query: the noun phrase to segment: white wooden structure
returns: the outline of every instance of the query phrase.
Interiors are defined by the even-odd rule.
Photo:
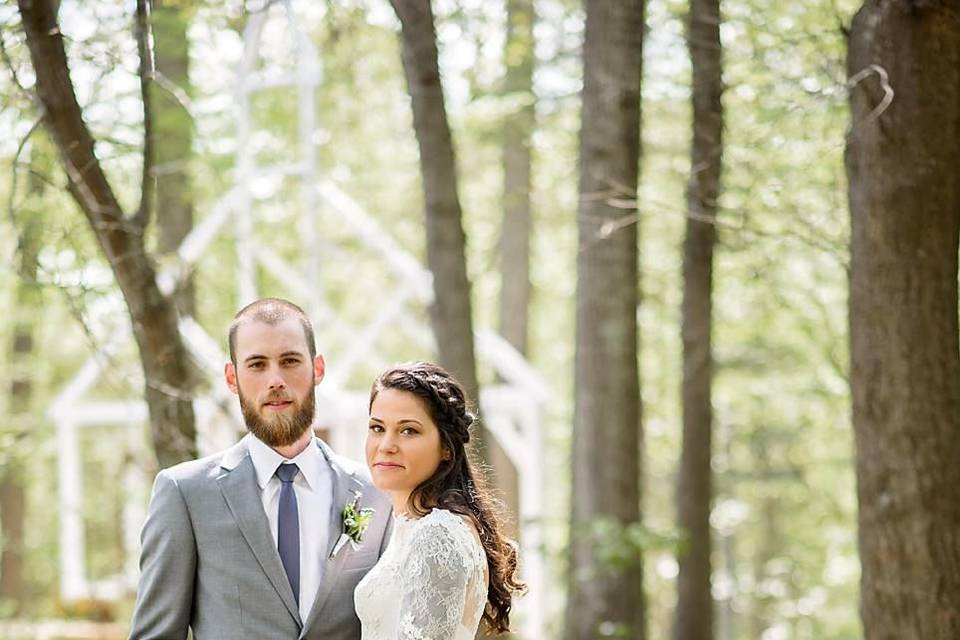
[[[321,78],[318,53],[300,29],[291,0],[270,1],[251,16],[245,31],[245,51],[237,82],[237,146],[235,183],[182,242],[175,262],[166,264],[160,274],[161,290],[167,294],[202,261],[212,241],[228,238],[236,245],[236,288],[239,305],[258,298],[257,274],[266,274],[284,284],[286,296],[303,304],[316,327],[320,351],[327,355],[327,376],[318,388],[316,425],[328,429],[332,446],[340,453],[362,461],[362,439],[365,432],[368,385],[351,389],[350,380],[360,366],[380,370],[395,360],[377,347],[383,335],[400,333],[424,358],[435,352],[432,334],[421,318],[433,295],[431,274],[344,191],[318,173],[314,143],[316,130],[314,96]],[[126,425],[131,450],[141,449],[148,416],[145,402],[141,398],[91,399],[106,364],[133,341],[119,294],[90,313],[99,348],[58,394],[47,413],[58,432],[61,594],[64,601],[92,597],[111,599],[135,589],[140,528],[146,512],[143,500],[151,481],[139,465],[131,464],[125,474],[126,489],[132,497],[123,515],[127,563],[122,574],[106,580],[88,580],[83,517],[83,481],[79,432],[89,426]],[[520,517],[524,577],[532,589],[515,608],[522,635],[530,640],[542,637],[545,566],[542,554],[542,487],[540,417],[550,391],[521,355],[496,333],[480,329],[475,336],[478,359],[496,372],[502,383],[483,387],[480,400],[486,424],[519,471],[522,511]],[[325,266],[321,243],[330,224],[351,239],[351,246],[376,255],[395,284],[381,298],[365,300],[377,310],[362,321],[343,322],[322,287]],[[198,447],[203,455],[227,447],[238,438],[242,422],[237,401],[222,384],[225,337],[212,337],[192,319],[183,319],[179,328],[191,353],[213,382],[211,396],[194,400],[198,427]],[[260,91],[286,88],[297,95],[299,140],[294,157],[266,167],[258,163],[255,141],[259,133],[251,113],[251,100]],[[273,199],[284,180],[298,183],[298,220],[303,259],[294,264],[255,234],[259,208]],[[296,63],[286,70],[260,64],[261,40],[267,27],[283,29]],[[329,337],[332,351],[324,347]]]

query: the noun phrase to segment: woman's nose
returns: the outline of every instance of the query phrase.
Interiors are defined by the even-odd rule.
[[[394,437],[389,433],[385,433],[381,439],[379,448],[383,451],[396,451],[396,441]]]

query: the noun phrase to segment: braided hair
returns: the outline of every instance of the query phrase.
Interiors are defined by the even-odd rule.
[[[478,466],[471,460],[466,448],[476,416],[471,410],[464,389],[452,375],[440,366],[429,362],[414,362],[396,366],[382,373],[375,381],[371,390],[370,406],[380,391],[389,389],[411,393],[422,402],[438,429],[442,448],[449,457],[441,462],[435,473],[414,489],[410,495],[408,509],[420,518],[435,508],[441,508],[469,518],[478,531],[488,564],[489,586],[483,620],[489,630],[496,634],[509,632],[509,617],[513,595],[524,592],[526,587],[516,576],[518,557],[517,546],[502,533],[501,505],[491,496]]]

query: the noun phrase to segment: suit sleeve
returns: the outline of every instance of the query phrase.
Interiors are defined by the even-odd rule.
[[[193,601],[197,553],[191,520],[178,483],[162,471],[156,479],[148,513],[141,535],[140,577],[130,636],[130,640],[183,640],[187,638]]]

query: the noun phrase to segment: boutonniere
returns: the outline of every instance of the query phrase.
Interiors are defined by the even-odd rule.
[[[330,557],[335,556],[342,547],[349,542],[355,550],[361,542],[364,534],[372,519],[375,512],[373,508],[359,508],[362,497],[362,493],[356,492],[352,501],[345,504],[341,513],[341,533]]]

